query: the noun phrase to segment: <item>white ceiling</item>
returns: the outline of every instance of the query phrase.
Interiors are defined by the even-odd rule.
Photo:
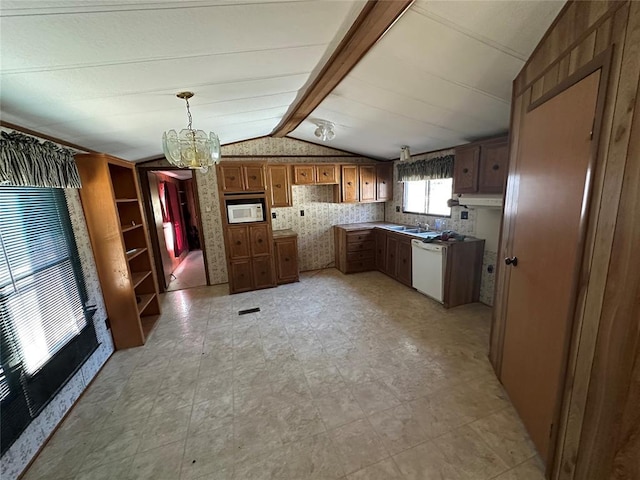
[[[511,84],[544,33],[563,6],[564,1],[437,1],[417,0],[393,27],[370,51],[341,83],[290,136],[314,142],[315,119],[329,120],[336,124],[336,136],[330,146],[383,158],[398,158],[401,145],[408,145],[414,153],[455,146],[482,137],[507,131],[509,125]]]
[[[365,1],[243,0],[174,1],[162,0],[74,1],[62,0],[3,0],[0,15],[0,106],[2,119],[85,147],[135,161],[161,156],[161,132],[186,126],[185,103],[174,96],[180,90],[193,90],[197,95],[191,100],[194,128],[216,131],[224,144],[269,134],[276,126],[312,73],[322,67],[359,13]],[[382,158],[397,158],[400,146],[407,144],[415,152],[451,146],[482,136],[503,131],[508,127],[511,81],[565,2],[534,1],[440,2],[418,0],[310,117],[336,122],[336,137],[328,146]],[[316,142],[313,122],[308,120],[292,133],[293,137]]]

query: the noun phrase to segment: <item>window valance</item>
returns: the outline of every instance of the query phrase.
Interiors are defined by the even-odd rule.
[[[408,162],[401,162],[397,164],[398,174],[398,181],[414,181],[436,179],[453,178],[454,155],[446,155],[444,156],[435,158],[428,160],[419,160]]]
[[[48,141],[41,142],[36,138],[16,132],[6,132],[2,131],[0,139],[0,185],[60,188],[81,188],[81,180],[74,159],[74,152]]]

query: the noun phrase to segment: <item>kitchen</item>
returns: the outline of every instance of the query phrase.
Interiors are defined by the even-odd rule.
[[[10,246],[0,256],[2,342],[17,327],[22,336],[8,344],[16,356],[2,359],[2,476],[9,478],[158,478],[314,478],[501,478],[606,479],[618,472],[637,478],[638,272],[633,261],[638,240],[638,96],[640,8],[636,2],[488,2],[476,11],[459,2],[312,2],[267,2],[249,5],[199,2],[164,9],[155,4],[110,6],[104,13],[89,5],[26,7],[15,1],[3,7],[3,97],[2,146],[16,144],[13,157],[2,156],[0,203],[2,243]],[[208,171],[192,170],[207,286],[160,294],[156,246],[150,233],[141,173],[168,167],[160,152],[160,137],[177,139],[176,120],[184,115],[177,88],[198,90],[193,105],[195,123],[221,134]],[[33,265],[67,269],[61,274],[29,283],[65,327],[46,337],[47,323],[39,325],[37,345],[14,299],[22,293],[6,272],[24,250]],[[202,35],[208,42],[175,42],[173,13],[192,16],[182,34]],[[46,217],[56,228],[56,258],[40,254],[54,237],[30,219]],[[57,307],[62,291],[74,294],[75,314]],[[133,52],[123,32],[147,39]],[[32,164],[15,151],[40,150]],[[23,183],[33,165],[41,183]],[[201,58],[215,56],[223,68],[213,68]],[[59,372],[45,382],[45,364]],[[80,349],[62,348],[68,336]],[[30,268],[27,281],[43,270]]]

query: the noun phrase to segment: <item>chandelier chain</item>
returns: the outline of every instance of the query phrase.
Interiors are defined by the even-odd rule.
[[[188,118],[188,128],[189,130],[193,130],[192,127],[192,116],[190,111],[190,107],[188,98],[185,98],[186,105]]]

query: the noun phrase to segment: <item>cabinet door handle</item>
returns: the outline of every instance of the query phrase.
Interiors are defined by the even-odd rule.
[[[281,188],[281,184],[276,184],[275,187],[277,188]]]
[[[469,172],[468,168],[464,168],[463,170],[463,174],[464,172],[465,174]]]
[[[365,185],[368,185],[369,183],[370,182],[365,182]]]
[[[250,177],[252,180],[256,180],[257,178],[258,177],[254,175]]]
[[[351,186],[352,184],[352,182],[347,182],[347,185]]]
[[[236,241],[236,245],[241,245],[242,242],[240,241]]]
[[[306,177],[306,173],[305,172],[301,172],[301,174],[300,175],[304,177]]]
[[[287,257],[284,258],[285,262],[287,262],[291,260]]]
[[[510,265],[511,266],[516,267],[518,263],[518,260],[516,256],[512,257],[508,257],[504,260],[506,265]]]
[[[326,176],[324,177],[328,176],[328,173],[327,172],[323,172],[323,176]]]
[[[234,181],[235,180],[235,176],[231,176],[228,178],[232,181]]]
[[[380,182],[384,185],[387,183],[384,181]]]
[[[494,164],[496,165],[493,165],[492,169],[495,171],[499,170],[499,168],[500,168],[498,164]]]
[[[261,238],[257,240],[257,243],[262,243],[263,240]]]

